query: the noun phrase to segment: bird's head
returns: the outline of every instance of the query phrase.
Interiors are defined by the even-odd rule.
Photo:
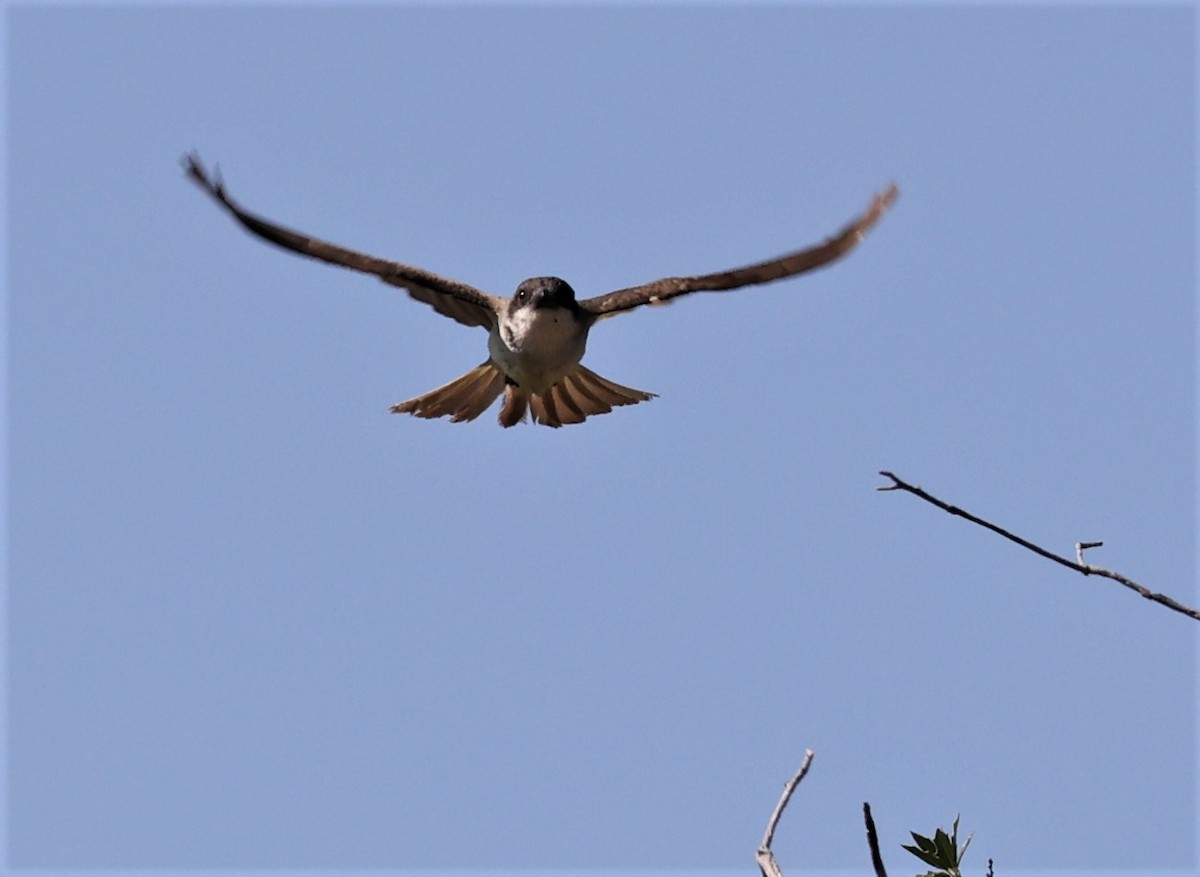
[[[539,309],[550,308],[564,308],[568,310],[575,310],[576,306],[575,292],[567,282],[557,277],[537,277],[527,279],[521,282],[513,295],[512,304],[514,309],[529,308]]]

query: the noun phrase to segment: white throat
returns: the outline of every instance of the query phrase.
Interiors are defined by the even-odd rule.
[[[543,392],[572,370],[581,360],[585,351],[587,328],[579,323],[566,308],[534,308],[528,306],[505,311],[489,335],[488,348],[494,362],[520,387],[534,393]]]

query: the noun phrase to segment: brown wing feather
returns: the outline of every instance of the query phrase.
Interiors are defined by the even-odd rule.
[[[866,212],[836,234],[820,244],[773,259],[733,270],[705,275],[667,278],[580,301],[578,306],[598,319],[644,305],[664,303],[676,297],[694,292],[731,290],[750,285],[761,284],[796,275],[821,267],[843,256],[857,245],[898,197],[898,188],[894,185],[876,195]]]
[[[364,254],[313,238],[276,224],[246,211],[226,194],[222,180],[208,173],[195,153],[185,156],[184,165],[188,175],[206,191],[246,229],[260,238],[296,253],[330,263],[377,276],[390,284],[406,289],[414,299],[430,305],[439,313],[466,325],[490,328],[494,322],[496,310],[501,300],[469,285],[409,265]]]

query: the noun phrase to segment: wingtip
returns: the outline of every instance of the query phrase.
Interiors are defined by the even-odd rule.
[[[861,219],[850,227],[856,234],[856,242],[862,240],[868,231],[874,227],[899,197],[900,191],[896,183],[892,182],[886,188],[875,195],[868,209]]]
[[[181,165],[184,169],[187,176],[203,185],[208,186],[208,176],[199,155],[197,151],[193,150],[184,153],[180,160]]]
[[[882,191],[876,194],[873,200],[870,215],[877,217],[891,207],[898,199],[900,194],[900,190],[897,184],[893,181]]]
[[[215,165],[211,174],[205,167],[197,151],[192,149],[181,158],[181,163],[187,176],[220,201],[225,202],[226,198],[219,170]]]

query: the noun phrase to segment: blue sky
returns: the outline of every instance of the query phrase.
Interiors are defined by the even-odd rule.
[[[158,869],[747,870],[778,792],[811,747],[818,755],[774,843],[785,873],[868,867],[859,808],[870,800],[893,874],[912,868],[898,844],[961,815],[976,869],[1196,870],[1196,625],[1109,582],[1081,578],[903,494],[875,492],[884,468],[1064,554],[1079,540],[1105,540],[1089,559],[1195,605],[1195,16],[1192,7],[771,7],[37,6],[8,7],[8,860],[13,869]],[[893,179],[903,192],[894,210],[850,258],[814,275],[736,294],[700,296],[599,324],[584,362],[605,376],[661,397],[563,430],[415,420],[386,411],[479,363],[486,339],[374,280],[285,254],[248,237],[183,178],[178,158],[190,148],[220,166],[232,194],[253,210],[314,234],[508,294],[524,276],[558,274],[587,296],[667,275],[723,269],[776,255],[831,234]]]

